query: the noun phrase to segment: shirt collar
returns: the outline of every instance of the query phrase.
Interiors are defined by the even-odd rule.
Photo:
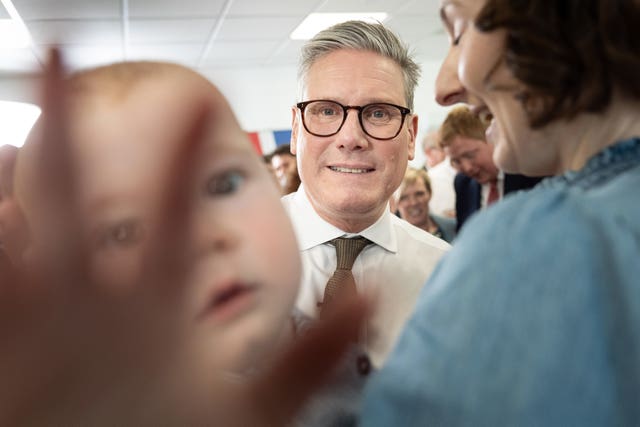
[[[301,184],[297,191],[293,196],[293,203],[295,207],[295,214],[290,216],[298,237],[298,244],[301,250],[306,250],[338,237],[355,235],[346,232],[334,226],[323,219],[316,213],[307,196],[303,185]],[[397,252],[397,236],[392,221],[392,215],[388,207],[384,211],[383,215],[373,224],[361,232],[357,234],[366,238],[386,250],[394,253]]]

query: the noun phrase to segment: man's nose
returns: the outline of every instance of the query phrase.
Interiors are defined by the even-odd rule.
[[[337,135],[337,141],[340,145],[350,149],[365,148],[369,143],[359,121],[358,111],[354,109],[348,109],[346,115],[345,121]]]
[[[460,171],[466,175],[468,175],[474,170],[474,166],[472,162],[468,160],[464,159],[463,159],[459,161],[460,169]]]
[[[467,94],[466,90],[459,80],[458,73],[459,49],[451,47],[446,57],[441,66],[436,79],[435,89],[436,95],[436,100],[440,105],[447,106],[460,102],[464,102],[467,98]]]

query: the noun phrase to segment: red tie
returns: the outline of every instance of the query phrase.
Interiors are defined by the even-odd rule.
[[[487,206],[488,206],[498,201],[500,197],[499,194],[497,185],[497,181],[492,181],[490,184],[489,192],[487,202]]]

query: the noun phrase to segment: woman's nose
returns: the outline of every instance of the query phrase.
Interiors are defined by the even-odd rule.
[[[440,105],[447,106],[466,101],[466,90],[459,80],[458,73],[458,68],[459,50],[456,46],[452,46],[440,68],[439,72],[437,76],[435,86],[436,100]]]

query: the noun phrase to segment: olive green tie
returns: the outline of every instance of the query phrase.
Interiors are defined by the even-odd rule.
[[[330,243],[335,246],[337,257],[337,265],[335,271],[327,283],[324,293],[323,309],[332,303],[333,298],[338,294],[349,295],[357,293],[354,277],[351,270],[356,258],[364,248],[371,243],[368,239],[359,236],[352,238],[346,238],[342,237],[331,240]]]

